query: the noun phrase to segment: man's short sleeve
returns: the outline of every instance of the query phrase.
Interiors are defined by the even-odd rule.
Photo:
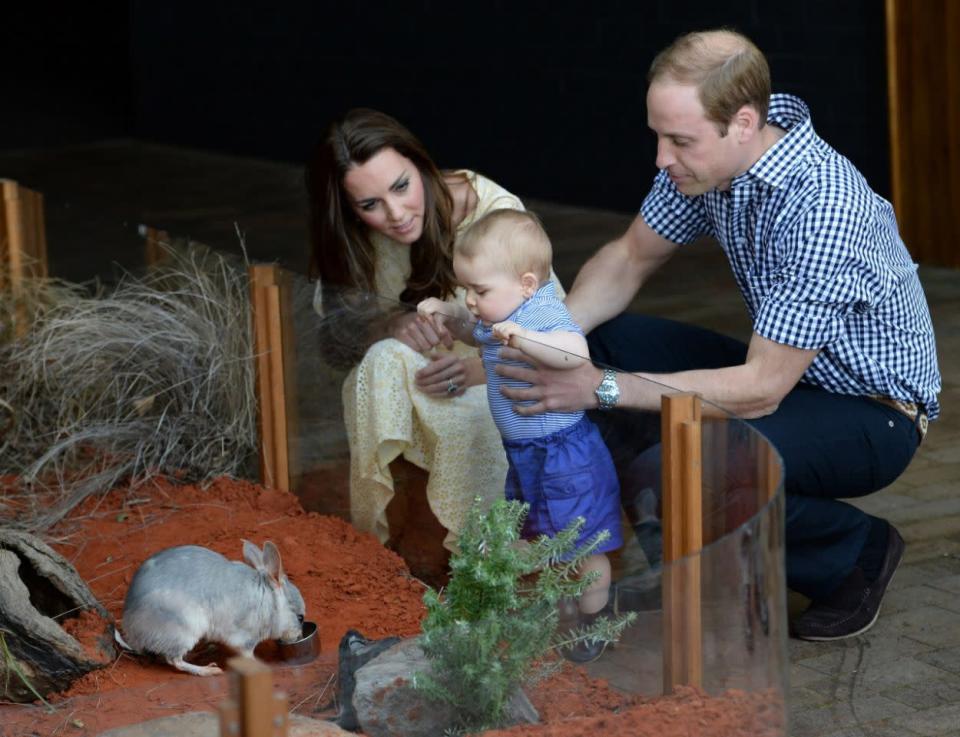
[[[777,247],[784,254],[778,266],[764,277],[767,289],[755,316],[754,332],[772,341],[807,350],[823,348],[844,334],[844,324],[851,312],[865,311],[878,303],[892,286],[871,265],[869,241],[865,225],[865,214],[835,207],[818,206],[802,217]]]
[[[689,244],[700,236],[712,232],[705,216],[702,205],[694,198],[687,197],[678,191],[665,170],[661,170],[656,176],[651,189],[641,207],[640,213],[645,223],[660,236],[672,242],[684,245]]]

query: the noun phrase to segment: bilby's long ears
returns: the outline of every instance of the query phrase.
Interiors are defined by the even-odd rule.
[[[264,559],[260,549],[253,543],[247,540],[243,540],[243,558],[250,566],[259,571],[264,571]]]
[[[263,559],[264,569],[276,582],[280,583],[283,579],[283,571],[280,553],[277,547],[270,541],[265,541],[263,549]]]

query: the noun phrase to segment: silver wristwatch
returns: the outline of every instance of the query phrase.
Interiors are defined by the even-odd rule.
[[[608,410],[615,407],[620,397],[620,391],[616,379],[616,372],[611,369],[605,369],[603,375],[602,381],[595,391],[598,401],[598,408],[601,410]]]

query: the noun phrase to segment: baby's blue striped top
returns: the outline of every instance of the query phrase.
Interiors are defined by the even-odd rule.
[[[492,337],[491,326],[478,321],[473,334],[481,350],[481,355],[487,378],[487,396],[493,418],[503,438],[508,440],[541,437],[563,429],[576,423],[584,415],[582,411],[566,413],[549,412],[527,417],[517,414],[513,409],[513,402],[502,395],[500,391],[501,387],[529,388],[529,383],[500,376],[493,370],[497,362],[515,366],[530,367],[527,363],[500,359],[500,351],[504,344]],[[554,282],[548,281],[531,297],[522,303],[506,320],[512,321],[527,329],[542,332],[565,331],[583,334],[582,330],[573,320],[565,305],[557,298]]]

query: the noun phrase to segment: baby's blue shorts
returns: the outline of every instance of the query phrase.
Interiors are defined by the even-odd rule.
[[[586,416],[570,427],[542,437],[503,441],[509,464],[505,490],[506,499],[526,502],[530,507],[522,532],[524,538],[531,539],[541,535],[554,536],[580,515],[586,520],[577,542],[578,547],[591,540],[602,530],[609,530],[610,536],[595,552],[609,552],[623,546],[621,523],[619,485],[611,456],[596,426]]]

